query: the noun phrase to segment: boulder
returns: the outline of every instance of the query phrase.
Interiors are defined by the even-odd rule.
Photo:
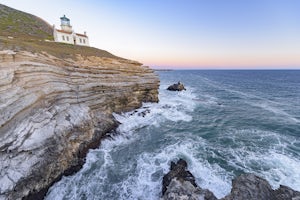
[[[252,200],[262,199],[265,200],[300,200],[300,192],[295,191],[288,187],[284,186],[280,186],[277,190],[273,190],[268,182],[264,179],[253,174],[243,174],[235,178],[232,182],[232,188],[230,194],[223,198],[223,200],[245,200],[243,199]]]
[[[280,185],[280,187],[274,191],[275,195],[277,200],[284,200],[289,199],[296,200],[300,200],[300,192],[294,190],[286,186]]]
[[[195,179],[191,172],[187,170],[187,163],[184,159],[180,159],[177,163],[171,162],[170,172],[166,174],[163,178],[163,185],[162,192],[163,196],[162,199],[165,200],[186,200],[196,200],[200,199],[211,200],[217,200],[213,193],[208,190],[204,190],[197,186]]]
[[[161,200],[218,200],[210,190],[200,188],[196,183],[195,178],[191,172],[187,170],[187,162],[182,159],[180,159],[177,163],[171,162],[170,172],[167,173],[163,178],[162,196]],[[286,186],[281,185],[278,189],[274,190],[272,189],[270,184],[264,179],[253,174],[243,174],[233,179],[231,192],[226,196],[219,200],[300,200],[300,192],[294,190]]]
[[[253,174],[243,174],[235,178],[232,182],[232,186],[231,193],[223,199],[226,200],[243,200],[245,199],[250,200],[255,199],[274,200],[275,198],[275,194],[274,194],[270,184],[264,179],[261,178]]]
[[[167,89],[167,90],[174,91],[179,91],[186,90],[183,84],[179,81],[176,85],[176,83],[172,85],[170,85]]]

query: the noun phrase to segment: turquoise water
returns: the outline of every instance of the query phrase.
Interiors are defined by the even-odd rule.
[[[146,103],[136,112],[125,113],[114,117],[122,123],[117,130],[119,134],[110,139],[105,140],[98,149],[90,151],[83,169],[73,176],[65,177],[50,189],[46,199],[156,199],[160,196],[162,178],[164,174],[168,172],[170,162],[182,158],[188,161],[189,169],[194,175],[198,184],[203,188],[211,189],[219,199],[230,192],[232,179],[241,173],[252,172],[267,179],[275,189],[281,184],[300,191],[300,71],[180,71],[158,72],[161,82],[159,97],[161,101],[157,104]],[[179,92],[166,91],[167,86],[180,80],[185,84],[187,91]],[[146,115],[140,115],[145,111]]]

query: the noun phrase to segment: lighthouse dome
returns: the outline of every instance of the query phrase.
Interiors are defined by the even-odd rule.
[[[60,18],[61,20],[61,25],[65,25],[70,26],[70,19],[68,18],[64,15],[64,16]]]

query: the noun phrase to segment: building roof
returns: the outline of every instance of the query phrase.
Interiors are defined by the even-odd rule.
[[[70,21],[69,17],[68,19],[64,14],[64,16],[60,18],[61,20],[66,21]]]
[[[56,31],[63,33],[70,34],[71,34],[73,33],[68,31],[56,29]]]
[[[71,34],[73,33],[68,31],[56,29],[56,31],[63,33],[70,34]],[[83,37],[88,38],[88,36],[83,34],[75,33],[78,37],[79,36]]]
[[[75,34],[82,37],[86,37],[87,39],[87,35],[77,33]]]

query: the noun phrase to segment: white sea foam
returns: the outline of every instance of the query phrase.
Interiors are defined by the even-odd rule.
[[[221,106],[222,102],[223,101],[214,96],[207,94],[199,94],[199,97],[194,99],[193,100],[197,102],[198,105],[202,105],[206,107],[206,108],[212,106]]]
[[[145,141],[145,135],[137,134],[151,128],[162,128],[169,123],[173,125],[179,122],[193,122],[193,112],[197,106],[212,106],[218,104],[219,98],[205,93],[196,95],[193,88],[187,86],[187,91],[177,92],[166,91],[168,84],[162,83],[160,89],[159,104],[147,103],[135,111],[122,114],[114,114],[115,118],[121,123],[117,130],[120,134],[114,135],[109,139],[103,141],[99,149],[90,151],[83,169],[73,176],[65,177],[51,188],[46,199],[117,199],[157,199],[161,193],[162,176],[169,171],[170,162],[183,157],[188,163],[188,168],[194,175],[199,186],[210,190],[219,198],[223,197],[229,193],[231,188],[231,179],[235,176],[233,170],[255,173],[267,179],[271,184],[273,188],[277,188],[281,183],[300,191],[300,158],[292,154],[294,149],[299,149],[298,137],[288,136],[275,132],[256,129],[230,129],[212,139],[205,139],[195,134],[176,130],[162,133],[162,139],[167,140],[153,149],[144,149],[135,154],[129,151],[138,151],[137,144]],[[220,89],[236,94],[246,103],[256,106],[266,107],[268,111],[277,112],[276,116],[284,118],[294,117],[282,109],[275,103],[248,93],[242,93],[231,88],[226,88],[208,80],[209,83]],[[208,116],[207,127],[215,125]],[[127,158],[119,160],[118,154]],[[150,143],[160,142],[151,140],[145,142]],[[218,160],[224,160],[224,165]],[[288,148],[293,149],[287,153]],[[217,161],[209,161],[210,158]]]
[[[236,130],[229,133],[224,133],[223,138],[230,137],[236,142],[235,147],[226,149],[224,148],[220,149],[223,155],[227,156],[228,164],[245,172],[254,173],[267,179],[274,189],[279,187],[280,184],[288,186],[296,190],[300,191],[300,158],[291,152],[286,152],[289,146],[298,144],[293,142],[296,138],[279,134],[274,132],[258,130]],[[271,144],[271,148],[266,144]]]
[[[128,145],[136,139],[133,134],[131,138],[127,135],[119,134],[121,135],[114,136],[113,139],[107,139],[102,142],[101,148],[90,151],[87,156],[86,161],[83,167],[79,172],[72,176],[64,177],[50,189],[46,198],[46,199],[50,200],[54,199],[58,200],[63,199],[90,199],[101,198],[105,192],[110,193],[110,191],[106,191],[101,187],[108,183],[107,182],[108,176],[115,167],[114,161],[112,157],[115,148],[120,147],[120,145]]]
[[[158,104],[150,103],[144,103],[142,108],[138,109],[134,111],[121,114],[123,115],[114,114],[114,116],[121,124],[118,129],[119,131],[124,133],[133,131],[140,128],[151,125],[158,126],[165,121],[168,120],[176,122],[179,121],[191,121],[193,117],[189,114],[193,111],[196,105],[194,101],[195,95],[190,91],[174,92],[170,92],[166,91],[161,93],[159,97],[160,101]]]
[[[169,170],[170,162],[182,158],[186,159],[189,165],[189,169],[196,177],[197,183],[203,188],[211,189],[218,198],[225,196],[230,191],[231,185],[229,177],[224,170],[217,165],[210,165],[205,161],[197,157],[198,146],[205,145],[200,139],[196,140],[187,139],[188,140],[170,145],[157,152],[150,153],[145,152],[138,157],[136,174],[128,178],[122,185],[123,196],[127,199],[143,199],[148,200],[157,199],[161,194],[161,187],[163,174],[166,174]]]
[[[171,92],[165,91],[160,93],[160,101],[158,104],[146,103],[139,109],[135,111],[122,114],[114,114],[114,117],[121,123],[117,130],[120,134],[116,135],[112,135],[112,139],[107,139],[102,142],[100,148],[95,150],[91,150],[87,155],[86,162],[81,170],[73,176],[64,177],[50,189],[46,198],[47,200],[54,199],[58,200],[63,199],[89,199],[100,198],[105,199],[109,198],[114,199],[117,195],[119,199],[154,199],[158,198],[161,186],[162,175],[168,171],[170,159],[178,158],[174,154],[170,157],[169,153],[162,152],[157,155],[145,153],[142,153],[139,157],[135,168],[129,161],[120,167],[120,163],[113,158],[115,152],[121,149],[140,139],[138,134],[134,134],[137,130],[145,127],[154,126],[158,127],[167,120],[175,122],[182,121],[192,121],[192,116],[188,113],[192,112],[196,105],[192,99],[196,97],[192,92],[192,88],[188,88],[188,91],[176,92]],[[130,175],[122,181],[113,181],[126,173]],[[171,151],[168,147],[166,151]],[[177,153],[180,151],[177,147]],[[115,174],[119,171],[121,174]],[[109,184],[109,188],[105,186]],[[162,85],[161,90],[164,89]]]
[[[241,169],[246,172],[250,173],[254,173],[267,179],[275,190],[279,185],[286,185],[296,190],[300,191],[300,160],[284,154],[277,152],[274,150],[269,150],[264,153],[250,152],[245,149],[241,148],[238,150],[231,151],[232,155],[235,158],[231,162],[231,164],[234,163],[235,167]]]

